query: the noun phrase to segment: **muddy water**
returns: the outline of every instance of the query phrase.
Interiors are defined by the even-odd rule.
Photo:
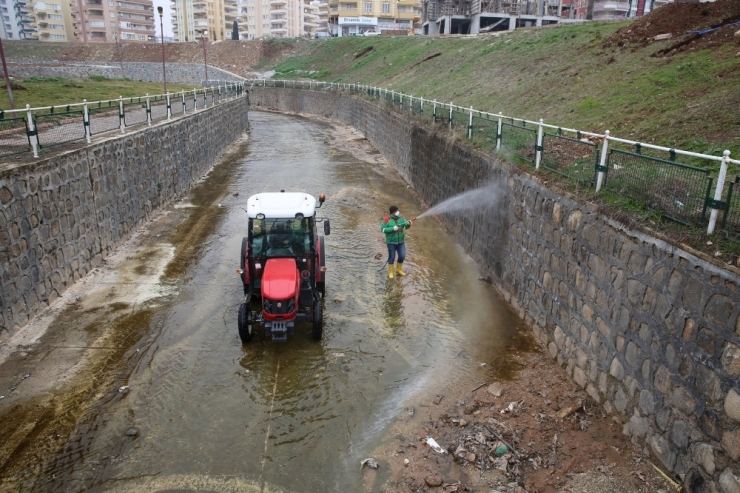
[[[289,116],[252,112],[248,151],[234,170],[227,194],[218,200],[221,214],[213,214],[214,229],[176,282],[176,295],[171,295],[152,318],[152,336],[140,347],[125,381],[129,391],[85,416],[62,453],[36,484],[38,491],[366,491],[379,489],[388,468],[383,462],[372,484],[364,484],[359,462],[380,448],[394,423],[429,405],[434,397],[453,387],[466,392],[483,382],[512,377],[510,353],[527,345],[510,314],[488,284],[480,281],[475,265],[431,217],[418,221],[407,235],[406,277],[387,280],[386,251],[378,223],[390,204],[396,204],[407,218],[424,212],[392,170],[370,154],[361,160],[350,154],[329,125]],[[254,193],[284,189],[329,196],[319,215],[331,220],[332,234],[326,238],[327,264],[324,340],[311,341],[309,327],[299,326],[287,343],[272,343],[261,335],[245,346],[237,336],[236,317],[242,289],[235,271],[246,222],[246,199]]]

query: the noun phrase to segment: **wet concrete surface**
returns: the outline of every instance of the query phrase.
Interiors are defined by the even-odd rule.
[[[431,217],[417,221],[407,236],[406,277],[387,280],[386,249],[378,222],[393,203],[409,218],[425,210],[402,181],[357,132],[293,116],[252,112],[250,138],[233,149],[189,195],[140,232],[104,267],[69,290],[50,310],[0,349],[0,420],[0,487],[12,491],[375,491],[388,479],[383,467],[369,478],[360,471],[360,461],[381,449],[393,425],[410,417],[441,380],[467,390],[483,381],[512,378],[516,365],[510,355],[533,344],[489,284],[479,281],[476,266]],[[329,196],[319,215],[331,219],[332,233],[326,238],[327,268],[324,339],[312,341],[309,326],[299,325],[287,343],[273,343],[260,334],[247,345],[240,344],[235,321],[243,290],[235,271],[247,217],[244,209],[251,194],[282,189]]]

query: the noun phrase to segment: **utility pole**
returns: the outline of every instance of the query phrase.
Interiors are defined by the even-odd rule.
[[[160,30],[161,34],[162,54],[163,74],[164,94],[167,95],[166,78],[165,53],[164,35],[163,28],[163,8],[160,6],[158,6],[157,9],[160,19]]]
[[[9,76],[5,58],[4,51],[2,45],[2,40],[0,37],[0,57],[2,60],[2,67],[4,72],[4,76],[10,104],[11,111],[15,109],[15,106],[12,91],[12,87]]]

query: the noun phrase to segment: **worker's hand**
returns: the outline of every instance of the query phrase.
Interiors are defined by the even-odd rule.
[[[398,231],[399,227],[398,229],[398,226],[394,226],[393,230],[394,232]]]
[[[412,221],[409,220],[407,223],[407,228],[410,228],[412,225]]]

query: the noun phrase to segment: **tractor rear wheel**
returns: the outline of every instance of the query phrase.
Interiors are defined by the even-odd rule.
[[[248,303],[242,303],[240,306],[238,316],[238,325],[239,335],[242,343],[246,343],[251,340],[253,333],[252,315]]]
[[[321,301],[317,301],[314,306],[313,315],[312,338],[315,340],[321,340],[323,333],[323,311]]]

